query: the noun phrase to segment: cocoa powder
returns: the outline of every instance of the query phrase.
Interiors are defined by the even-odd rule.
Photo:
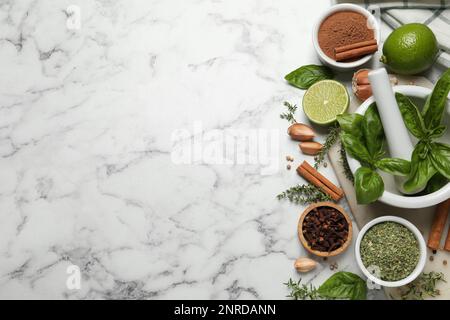
[[[367,18],[362,14],[352,11],[339,11],[327,17],[323,22],[319,28],[318,39],[319,44],[323,52],[330,58],[335,59],[334,48],[374,39],[374,34],[373,30],[368,28],[367,23]]]

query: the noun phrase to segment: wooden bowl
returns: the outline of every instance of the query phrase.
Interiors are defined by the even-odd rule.
[[[346,250],[350,244],[352,239],[352,222],[348,214],[344,210],[343,208],[339,206],[332,202],[320,202],[311,205],[307,207],[300,217],[298,225],[298,236],[300,241],[305,248],[307,250],[311,253],[317,256],[324,257],[330,257],[338,255]],[[348,235],[346,240],[342,246],[332,251],[328,252],[320,251],[312,249],[303,235],[303,221],[310,211],[318,207],[331,207],[337,210],[344,216],[347,221],[348,225]]]

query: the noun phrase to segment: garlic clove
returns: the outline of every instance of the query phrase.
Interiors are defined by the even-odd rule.
[[[366,100],[370,97],[372,96],[372,90],[370,85],[359,85],[356,87],[356,91],[354,93],[361,101],[365,101]]]
[[[309,258],[305,257],[301,257],[295,260],[294,266],[297,271],[303,273],[308,272],[316,268],[317,264],[317,262]]]
[[[363,85],[370,84],[368,77],[368,72],[369,74],[370,69],[362,69],[355,72],[355,73],[352,80],[354,83],[355,81],[357,85]]]
[[[359,100],[364,101],[372,95],[372,91],[370,85],[370,84],[368,77],[368,73],[372,70],[368,69],[360,69],[354,73],[352,80],[352,90],[354,94]]]
[[[370,86],[370,82],[368,78],[368,73],[372,70],[368,69],[361,69],[354,73],[352,80],[352,90],[356,97],[362,101],[367,100],[372,94],[372,90]],[[393,75],[389,75],[391,85],[398,85],[398,79]]]
[[[315,135],[315,134],[312,128],[304,124],[300,123],[293,123],[288,129],[288,133],[291,137],[293,140],[302,141],[308,141],[313,139]]]
[[[300,148],[303,153],[307,155],[316,155],[323,149],[323,145],[320,143],[310,141],[312,142],[301,142],[299,145]]]

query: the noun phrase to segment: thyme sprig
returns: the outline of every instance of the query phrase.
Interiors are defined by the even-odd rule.
[[[286,101],[282,104],[287,108],[288,112],[280,114],[280,118],[282,119],[286,119],[287,121],[291,123],[295,123],[297,122],[295,118],[295,113],[298,107]]]
[[[347,179],[353,183],[354,185],[354,176],[350,168],[349,164],[347,160],[345,148],[341,142],[339,151],[340,155],[340,161],[343,167],[343,172]]]
[[[435,297],[440,295],[440,291],[436,288],[437,282],[446,282],[443,273],[432,271],[428,273],[422,273],[416,280],[411,283],[400,289],[400,298],[403,300],[422,300],[427,297]]]
[[[288,282],[284,283],[290,291],[290,294],[286,297],[292,298],[296,300],[316,300],[321,298],[316,288],[310,284],[309,286],[301,283],[301,279],[297,282],[294,281],[290,278]]]
[[[335,126],[331,127],[330,128],[328,134],[323,145],[323,147],[321,151],[315,156],[315,162],[314,166],[316,170],[319,168],[321,164],[323,164],[328,153],[332,146],[339,140],[340,128],[341,127]]]
[[[315,186],[311,184],[305,184],[301,185],[299,184],[288,189],[277,196],[277,200],[287,199],[293,203],[302,205],[325,201],[332,201],[331,197],[326,194],[319,189]]]

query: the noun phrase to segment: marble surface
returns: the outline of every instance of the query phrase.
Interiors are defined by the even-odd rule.
[[[285,133],[287,123],[279,118],[283,100],[299,103],[303,92],[287,85],[283,80],[284,75],[300,65],[317,62],[309,35],[317,16],[329,5],[329,1],[266,0],[226,1],[189,0],[151,1],[100,1],[2,0],[0,7],[0,298],[87,299],[284,299],[288,292],[283,284],[290,278],[300,278],[293,268],[294,259],[306,253],[297,240],[296,224],[303,207],[277,201],[275,197],[279,192],[302,181],[293,170],[286,170],[285,155],[295,156],[294,167],[305,158]],[[239,155],[252,153],[244,147],[233,154],[205,156],[205,148],[224,144],[219,135],[233,136],[236,130],[264,133],[256,142],[272,141],[267,156],[240,162]],[[320,261],[317,270],[302,277],[304,281],[319,284],[331,274],[329,263],[337,261],[340,270],[358,272],[351,248],[336,260]],[[81,270],[81,288],[75,289],[67,285],[72,264]],[[187,158],[183,148],[196,142],[197,137],[202,150]],[[331,167],[322,170],[336,182]],[[306,120],[299,112],[298,121]]]

